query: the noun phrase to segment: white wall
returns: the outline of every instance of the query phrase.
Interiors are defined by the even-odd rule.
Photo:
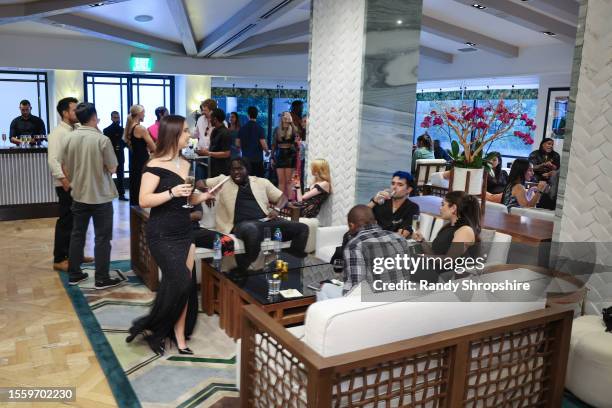
[[[140,49],[106,41],[90,39],[7,35],[1,35],[0,40],[0,67],[18,67],[34,69],[71,69],[88,71],[130,72],[129,63],[131,52],[144,52]],[[187,74],[221,76],[248,76],[265,78],[305,80],[309,69],[307,55],[272,57],[260,57],[236,59],[199,59],[183,56],[173,56],[151,52],[154,64],[154,72],[166,74]]]
[[[186,116],[190,126],[194,126],[195,122],[193,116],[193,112],[199,109],[201,102],[206,99],[211,97],[211,77],[202,75],[187,75],[183,76],[184,82],[184,111],[180,112],[177,108],[177,113]]]
[[[84,100],[83,71],[73,70],[54,70],[49,72],[48,78],[49,82],[49,115],[50,119],[49,130],[50,131],[59,123],[60,119],[56,111],[57,102],[66,97],[76,97],[80,102]]]

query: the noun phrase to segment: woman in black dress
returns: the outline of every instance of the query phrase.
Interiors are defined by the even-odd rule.
[[[300,206],[300,213],[301,217],[310,218],[316,218],[323,204],[328,198],[332,191],[330,171],[329,165],[327,161],[323,159],[316,159],[310,164],[311,173],[314,179],[312,184],[308,187],[302,196],[299,180],[294,185],[298,202],[296,204]]]
[[[134,321],[126,341],[131,342],[138,334],[143,333],[151,349],[158,354],[164,354],[166,339],[170,339],[176,344],[180,354],[194,354],[187,346],[186,341],[193,331],[197,317],[198,304],[195,277],[192,273],[195,252],[189,208],[183,207],[190,198],[193,188],[191,184],[186,184],[185,180],[189,173],[190,165],[180,154],[181,149],[187,146],[190,135],[189,128],[183,116],[169,115],[160,121],[157,149],[143,171],[139,200],[140,206],[151,210],[146,232],[149,249],[162,272],[162,279],[153,305],[149,314]],[[214,195],[207,193],[200,193],[197,198],[201,200],[211,199]]]
[[[273,132],[273,142],[272,151],[275,152],[274,165],[276,167],[278,178],[278,188],[284,193],[286,197],[290,198],[292,190],[292,174],[295,168],[297,156],[296,139],[298,132],[293,123],[292,117],[289,112],[283,112],[281,119],[281,123]]]
[[[145,127],[140,124],[145,116],[144,106],[136,104],[130,108],[130,114],[127,120],[124,132],[124,138],[130,150],[129,177],[130,186],[129,187],[130,191],[129,195],[130,201],[130,205],[138,205],[140,188],[143,169],[144,166],[149,159],[149,151],[155,151],[155,143]]]

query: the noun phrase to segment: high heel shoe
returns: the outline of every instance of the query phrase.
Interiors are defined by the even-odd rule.
[[[195,353],[188,347],[183,348],[185,349],[178,348],[178,345],[177,347],[179,354],[186,355],[192,355]]]

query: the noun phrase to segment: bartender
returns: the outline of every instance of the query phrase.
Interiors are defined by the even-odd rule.
[[[124,154],[124,149],[126,146],[125,142],[123,141],[124,129],[121,125],[121,121],[119,113],[116,110],[111,113],[111,118],[112,124],[103,130],[103,134],[110,138],[118,163],[116,173],[116,177],[114,181],[119,194],[119,200],[124,201],[130,201],[125,197],[124,174],[124,163],[125,159]]]
[[[24,135],[28,135],[32,136],[37,135],[46,135],[46,130],[44,122],[38,117],[31,114],[31,103],[27,100],[23,99],[20,103],[19,107],[22,115],[12,120],[10,127],[10,141],[19,146],[21,143],[20,137]]]

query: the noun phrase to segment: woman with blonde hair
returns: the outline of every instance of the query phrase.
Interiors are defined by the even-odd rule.
[[[147,129],[141,125],[145,115],[144,106],[136,104],[131,107],[124,132],[124,139],[130,150],[131,154],[129,166],[129,175],[130,185],[129,187],[130,205],[138,205],[138,201],[143,167],[149,159],[149,152],[155,152],[156,146]]]
[[[296,144],[296,139],[298,135],[298,131],[294,125],[290,112],[283,112],[281,119],[281,123],[278,127],[274,129],[272,151],[275,153],[274,164],[276,168],[278,177],[278,187],[289,199],[292,190],[291,181],[292,172],[296,166],[297,151]]]
[[[296,193],[298,201],[297,205],[301,206],[301,216],[307,218],[316,218],[323,204],[332,192],[332,184],[329,165],[327,161],[323,159],[315,159],[310,166],[311,174],[313,178],[312,184],[308,187],[302,195],[298,178],[293,187]]]

